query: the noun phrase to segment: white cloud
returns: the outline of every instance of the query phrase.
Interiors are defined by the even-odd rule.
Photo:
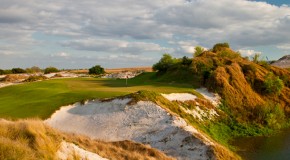
[[[243,56],[249,56],[249,57],[254,55],[255,54],[262,54],[262,52],[257,51],[253,50],[242,49],[238,50],[241,54]]]
[[[284,44],[277,46],[277,48],[284,50],[290,50],[290,44]]]
[[[156,0],[152,1],[148,0],[141,1],[131,0],[97,0],[99,1],[85,0],[80,1],[74,0],[53,0],[47,1],[31,0],[27,1],[19,0],[0,0],[0,46],[10,45],[9,50],[5,49],[5,53],[13,53],[21,55],[25,53],[34,53],[37,47],[38,54],[47,54],[51,53],[51,48],[57,48],[58,51],[52,51],[58,53],[65,49],[72,51],[100,55],[104,56],[114,54],[119,55],[124,54],[128,55],[137,54],[144,57],[148,56],[148,53],[156,53],[150,55],[154,59],[165,52],[184,55],[194,53],[194,46],[199,45],[209,48],[219,42],[229,42],[232,47],[237,48],[254,48],[260,46],[277,46],[277,48],[285,50],[289,48],[286,44],[290,42],[290,34],[289,30],[290,26],[290,7],[286,5],[278,6],[268,4],[264,2],[260,2],[243,0],[191,0]],[[250,55],[252,51],[245,51],[244,55]],[[37,37],[37,34],[47,35]],[[171,45],[168,41],[174,42]]]

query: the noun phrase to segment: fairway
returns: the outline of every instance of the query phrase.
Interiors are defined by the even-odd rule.
[[[193,86],[186,84],[178,84],[157,82],[149,78],[155,73],[146,73],[132,79],[128,79],[128,84],[126,87],[126,80],[119,79],[117,80],[111,79],[89,78],[77,78],[57,79],[28,83],[0,88],[0,118],[11,118],[13,119],[37,117],[43,119],[47,118],[62,106],[68,105],[77,102],[88,99],[101,98],[109,98],[129,94],[141,90],[148,90],[161,93],[184,92],[193,92]]]

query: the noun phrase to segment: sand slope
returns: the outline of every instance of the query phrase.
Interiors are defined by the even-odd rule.
[[[212,143],[194,128],[190,126],[182,119],[171,115],[162,108],[151,102],[140,101],[134,105],[126,105],[131,99],[116,99],[109,102],[91,101],[84,105],[77,104],[61,108],[60,110],[53,114],[51,118],[45,121],[49,125],[63,131],[87,135],[92,138],[100,139],[108,141],[131,140],[147,144],[162,151],[168,155],[175,157],[178,159],[193,159],[197,160],[210,159],[214,159],[212,148],[213,143]]]

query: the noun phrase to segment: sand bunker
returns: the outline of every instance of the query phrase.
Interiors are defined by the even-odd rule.
[[[161,94],[162,96],[171,101],[176,101],[174,100],[179,101],[184,101],[182,102],[190,100],[195,100],[197,97],[195,95],[188,93],[172,93],[170,94]]]
[[[214,155],[212,149],[212,143],[194,128],[190,126],[182,119],[171,115],[159,106],[151,102],[141,101],[134,105],[126,105],[131,99],[116,99],[109,102],[91,101],[84,105],[77,104],[63,107],[58,111],[49,119],[44,122],[49,125],[62,131],[87,135],[92,138],[105,140],[106,141],[114,141],[131,140],[150,145],[162,151],[166,154],[177,158],[178,159],[193,159],[198,160],[209,159],[213,159]]]
[[[70,143],[63,141],[61,144],[60,148],[56,154],[59,159],[62,160],[74,159],[73,155],[74,155],[80,159],[89,160],[108,160],[105,158],[103,158],[99,156],[99,155],[85,150],[72,143]]]

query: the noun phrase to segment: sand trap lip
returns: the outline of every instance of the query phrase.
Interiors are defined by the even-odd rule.
[[[161,94],[162,96],[171,101],[176,101],[174,100],[179,101],[184,101],[182,102],[190,100],[194,100],[198,97],[194,95],[189,93],[171,93],[169,94]]]
[[[221,101],[221,97],[216,93],[209,92],[206,88],[199,88],[194,90],[198,92],[202,95],[203,95],[203,97],[210,101],[214,106],[218,106],[221,102],[219,101]]]
[[[87,135],[92,138],[101,139],[107,141],[114,141],[131,140],[146,144],[150,144],[153,148],[157,148],[165,153],[178,159],[212,159],[214,156],[211,149],[212,142],[205,137],[197,130],[193,127],[188,125],[183,119],[171,115],[161,107],[153,103],[154,102],[141,101],[134,105],[126,105],[132,99],[126,98],[128,99],[115,99],[109,102],[91,101],[84,105],[76,104],[61,108],[60,110],[53,114],[51,118],[44,122],[53,127],[63,131]]]
[[[93,160],[107,160],[107,159],[102,157],[95,153],[87,151],[83,149],[72,143],[70,143],[63,141],[60,146],[60,148],[57,152],[57,157],[61,160],[73,159],[72,155],[73,156],[75,153],[80,159]]]

